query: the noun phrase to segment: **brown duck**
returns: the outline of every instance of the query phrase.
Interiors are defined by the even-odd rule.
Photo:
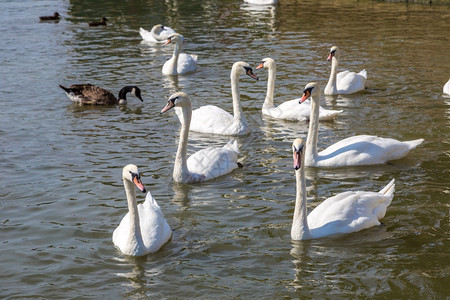
[[[58,12],[55,12],[53,16],[41,16],[39,17],[41,21],[59,20],[60,18],[60,16]]]
[[[129,92],[143,102],[143,100],[141,97],[141,90],[136,86],[126,86],[121,89],[117,98],[109,91],[100,87],[94,85],[88,84],[75,84],[67,88],[61,85],[59,85],[66,93],[67,95],[72,101],[81,105],[117,105],[115,104],[123,105],[127,104],[126,94]]]
[[[105,22],[110,21],[105,17],[103,17],[100,22],[92,22],[88,23],[90,27],[91,26],[98,26],[102,25],[105,26],[108,24]]]

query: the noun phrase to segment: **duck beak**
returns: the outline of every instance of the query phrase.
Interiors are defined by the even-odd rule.
[[[173,101],[169,100],[166,105],[161,111],[160,113],[163,113],[169,110],[175,106]]]
[[[308,90],[304,91],[301,99],[299,100],[299,104],[303,103],[306,99],[310,97],[310,92],[311,91]]]
[[[133,182],[136,186],[141,192],[145,193],[146,191],[145,187],[144,187],[140,178],[140,176],[134,176],[133,181]]]
[[[264,67],[264,62],[260,62],[260,64],[255,68],[256,70],[260,69]]]

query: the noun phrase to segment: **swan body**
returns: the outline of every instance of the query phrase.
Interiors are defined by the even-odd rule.
[[[259,5],[272,5],[277,4],[278,0],[245,0],[243,1],[250,4]]]
[[[122,253],[132,256],[141,256],[158,251],[172,236],[172,232],[159,206],[156,201],[152,196],[150,192],[148,192],[144,203],[137,205],[135,190],[133,184],[140,190],[145,193],[145,189],[140,178],[137,166],[129,164],[123,168],[123,179],[127,197],[129,212],[124,216],[119,225],[114,231],[112,239],[115,246],[119,248]]]
[[[337,70],[340,57],[340,49],[336,46],[332,46],[327,60],[332,62],[331,73],[327,84],[324,91],[325,95],[352,94],[360,91],[365,89],[365,82],[367,78],[367,73],[364,69],[358,73],[348,71],[348,70],[341,72],[337,73]]]
[[[167,39],[175,33],[175,32],[172,28],[159,24],[152,26],[151,32],[141,27],[140,28],[139,32],[143,40],[150,42],[157,43],[162,43],[166,42]]]
[[[339,234],[355,232],[381,224],[379,220],[385,216],[387,208],[390,204],[393,198],[395,189],[395,181],[393,178],[380,192],[360,191],[347,191],[326,199],[313,210],[308,215],[306,205],[306,184],[304,166],[304,141],[301,139],[296,139],[293,144],[294,165],[296,176],[296,200],[292,226],[291,229],[291,238],[294,240],[314,239]]]
[[[245,118],[240,101],[239,82],[239,76],[245,74],[257,80],[259,79],[254,74],[249,64],[240,61],[233,64],[230,77],[231,81],[233,105],[233,115],[219,107],[212,105],[206,105],[194,110],[192,114],[192,120],[190,130],[196,132],[217,134],[226,135],[245,135],[250,133],[250,129]]]
[[[129,92],[143,102],[141,95],[141,90],[136,86],[126,86],[121,89],[117,98],[109,91],[100,87],[94,85],[88,84],[75,84],[67,88],[61,85],[58,86],[65,91],[67,95],[72,101],[81,105],[113,105],[117,104],[122,105],[126,105],[127,101],[126,94]]]
[[[167,39],[164,45],[175,42],[175,46],[174,51],[172,57],[164,63],[162,70],[162,75],[176,75],[194,72],[197,70],[197,66],[198,58],[196,54],[191,54],[181,53],[182,47],[184,40],[183,36],[177,33],[174,33]]]
[[[449,81],[444,85],[443,89],[443,93],[449,95],[450,95],[450,78]]]
[[[312,167],[338,167],[362,165],[384,164],[388,161],[400,159],[406,156],[410,150],[415,148],[425,140],[421,139],[403,142],[390,138],[384,138],[375,136],[363,135],[353,136],[340,141],[318,153],[317,149],[319,122],[318,117],[318,110],[320,95],[320,88],[317,83],[312,82],[307,84],[300,102],[304,101],[311,96],[311,111],[310,122],[306,146],[305,165]]]
[[[276,119],[294,120],[304,121],[309,119],[310,115],[310,103],[303,103],[306,105],[298,105],[299,98],[287,101],[276,107],[274,105],[274,90],[276,74],[276,62],[271,58],[264,58],[256,69],[264,68],[268,70],[268,80],[266,97],[262,109],[262,113]],[[332,119],[344,111],[341,110],[328,110],[320,106],[319,111],[319,120],[328,120]]]
[[[180,107],[183,113],[179,115],[181,124],[180,139],[177,153],[175,159],[173,175],[174,181],[184,183],[196,183],[210,180],[231,172],[239,166],[237,161],[239,152],[237,144],[237,141],[231,141],[223,147],[209,147],[196,152],[187,159],[187,149],[189,129],[192,113],[191,102],[189,96],[185,93],[179,92],[170,96],[166,106],[162,109],[161,114],[174,107]]]

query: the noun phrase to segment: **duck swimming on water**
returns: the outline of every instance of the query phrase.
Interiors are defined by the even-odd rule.
[[[58,12],[55,12],[53,16],[41,16],[39,17],[41,21],[45,21],[58,20],[60,19],[60,16]]]
[[[92,27],[93,26],[98,26],[102,25],[106,26],[108,24],[105,22],[110,21],[105,17],[103,17],[100,22],[91,22],[87,24]]]
[[[81,105],[117,105],[115,104],[123,105],[127,104],[126,94],[129,92],[143,102],[141,95],[141,90],[136,86],[126,86],[121,89],[117,99],[114,94],[107,90],[97,86],[89,84],[75,84],[67,88],[61,85],[59,85],[66,93],[67,95],[72,101]]]

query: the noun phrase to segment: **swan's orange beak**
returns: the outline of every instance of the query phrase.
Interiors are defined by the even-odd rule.
[[[171,43],[171,37],[169,37],[163,45],[164,46],[170,43]]]
[[[310,97],[310,92],[309,90],[305,90],[303,93],[302,97],[299,101],[299,104],[303,103],[306,99]]]
[[[169,100],[166,105],[161,111],[160,113],[163,113],[170,109],[174,107],[175,105],[173,101]]]
[[[294,155],[293,156],[294,160],[293,165],[294,169],[297,170],[301,168],[301,164],[303,151],[303,146],[299,149],[294,151]]]
[[[264,62],[260,62],[260,64],[255,68],[256,70],[260,69],[264,67]]]
[[[334,54],[332,51],[327,58],[327,61],[330,61],[334,55]]]
[[[134,176],[133,181],[133,182],[136,186],[141,192],[145,193],[146,191],[145,187],[144,187],[142,182],[139,176]]]

